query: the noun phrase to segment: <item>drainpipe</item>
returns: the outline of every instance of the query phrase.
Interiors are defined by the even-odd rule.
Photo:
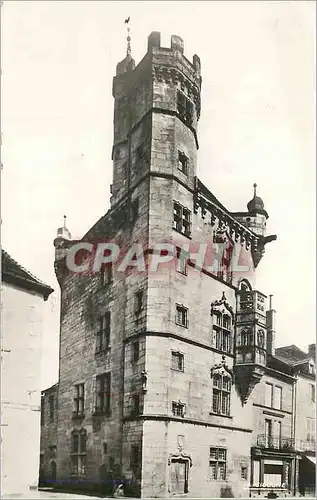
[[[292,415],[293,419],[292,424],[292,437],[294,445],[295,453],[294,463],[293,486],[293,492],[294,496],[296,496],[296,492],[297,480],[296,481],[297,474],[297,470],[298,462],[296,454],[297,443],[296,442],[296,420],[297,398],[297,382],[298,378],[296,374],[293,387],[292,402]]]

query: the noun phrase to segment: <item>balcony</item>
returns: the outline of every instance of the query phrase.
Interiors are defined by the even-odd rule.
[[[306,452],[315,452],[316,450],[316,441],[314,440],[303,440],[298,443],[299,447],[299,451]]]
[[[294,441],[293,439],[289,437],[285,437],[266,435],[258,435],[256,441],[256,446],[261,448],[277,450],[284,451],[291,450],[289,451],[294,450]]]

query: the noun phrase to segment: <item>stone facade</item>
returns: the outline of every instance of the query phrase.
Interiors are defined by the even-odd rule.
[[[49,287],[35,278],[15,261],[2,249],[2,307],[1,350],[1,492],[5,495],[17,494],[28,495],[30,489],[36,489],[38,484],[39,457],[40,441],[41,351],[43,324],[43,312],[44,302],[53,290]]]
[[[108,494],[122,481],[126,495],[165,497],[176,495],[217,498],[225,496],[246,497],[255,474],[250,458],[251,449],[258,447],[257,434],[263,432],[263,425],[254,426],[254,418],[262,419],[263,389],[266,380],[277,380],[285,390],[284,419],[286,436],[293,437],[292,410],[288,408],[292,385],[292,375],[282,376],[274,366],[274,338],[273,311],[266,303],[266,297],[255,289],[255,270],[263,255],[265,245],[277,236],[265,236],[267,215],[263,202],[255,193],[246,212],[230,213],[196,177],[201,80],[200,59],[195,55],[191,63],[183,54],[183,40],[173,35],[170,48],[160,47],[160,33],[152,33],[148,40],[148,52],[136,68],[130,53],[118,66],[113,83],[114,111],[113,182],[111,189],[111,208],[80,241],[86,244],[112,240],[122,249],[141,244],[147,266],[144,270],[129,266],[124,273],[117,264],[98,273],[91,273],[91,253],[77,254],[76,264],[89,266],[82,274],[71,272],[66,265],[70,250],[75,243],[65,226],[59,229],[54,243],[56,251],[55,269],[61,288],[61,320],[57,423],[57,484],[97,489]],[[173,262],[154,271],[151,266],[157,255],[156,244],[163,242],[176,248],[187,246],[185,259],[178,253]],[[209,260],[199,258],[203,243],[208,245]],[[291,479],[282,491],[286,494],[292,490]],[[42,448],[47,450],[48,439],[43,432]]]

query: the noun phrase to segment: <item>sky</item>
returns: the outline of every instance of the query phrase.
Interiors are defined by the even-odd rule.
[[[112,80],[117,62],[124,58],[126,47],[126,17],[131,16],[132,55],[138,64],[146,52],[148,34],[160,30],[162,46],[170,47],[170,36],[175,33],[184,39],[186,57],[191,60],[195,52],[200,56],[202,68],[202,110],[199,128],[198,176],[230,211],[243,211],[253,195],[254,181],[269,213],[268,234],[277,234],[277,241],[268,244],[257,272],[257,288],[267,295],[273,294],[273,306],[277,312],[277,345],[295,344],[305,350],[315,337],[315,1],[286,2],[250,1],[175,2],[13,1],[5,1],[2,10],[2,194],[1,198],[2,246],[21,264],[56,290],[45,304],[45,319],[43,336],[42,385],[43,390],[58,380],[59,287],[54,274],[54,239],[65,214],[73,238],[80,238],[109,208],[109,189],[112,179],[111,159],[113,115]]]

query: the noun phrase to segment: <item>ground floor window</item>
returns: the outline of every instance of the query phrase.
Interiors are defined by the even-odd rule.
[[[86,433],[85,429],[80,431],[72,431],[71,448],[71,465],[72,475],[78,476],[82,476],[85,474],[86,458]]]
[[[211,447],[210,450],[209,468],[210,470],[210,479],[219,480],[226,480],[227,458],[227,450],[223,448]]]

